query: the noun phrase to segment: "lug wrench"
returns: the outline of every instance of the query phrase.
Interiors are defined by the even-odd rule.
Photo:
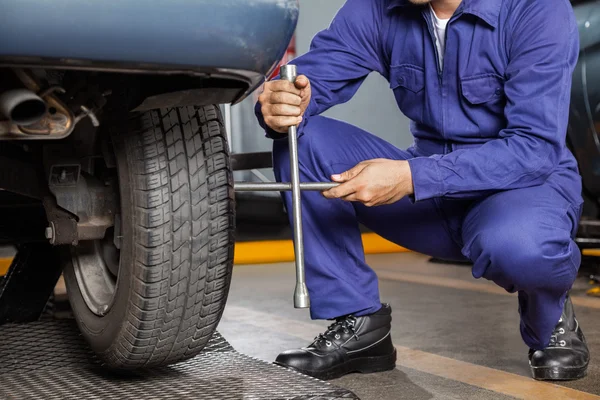
[[[288,129],[288,135],[290,159],[290,168],[292,199],[295,262],[296,266],[296,284],[294,294],[294,308],[307,308],[311,305],[305,279],[304,251],[302,221],[301,194],[299,176],[298,148],[297,141],[297,126],[290,126]],[[280,70],[280,77],[294,84],[297,77],[297,69],[295,65],[283,65]]]
[[[299,176],[298,148],[297,135],[297,126],[289,126],[288,133],[290,160],[290,168],[291,182],[287,183],[235,183],[235,190],[240,192],[259,191],[292,191],[292,207],[296,272],[296,284],[294,294],[294,308],[307,308],[311,305],[305,279],[304,252],[302,222],[301,197],[301,191],[324,191],[338,186],[338,184],[330,182],[316,183],[300,183]],[[297,69],[295,65],[288,64],[281,67],[280,72],[280,78],[295,83],[297,76]]]

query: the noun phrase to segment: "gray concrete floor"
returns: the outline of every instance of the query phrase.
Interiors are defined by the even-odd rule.
[[[576,311],[589,343],[593,359],[586,379],[558,385],[533,381],[529,376],[526,346],[522,342],[519,334],[516,296],[508,294],[489,282],[472,279],[470,267],[431,263],[426,256],[409,253],[368,257],[369,264],[379,273],[382,301],[390,303],[393,309],[393,340],[399,351],[397,369],[386,373],[365,375],[353,374],[332,382],[354,391],[362,400],[433,399],[600,399],[600,364],[593,356],[600,353],[600,299],[585,297],[583,292],[588,286],[585,280],[578,281],[573,292]],[[293,263],[235,267],[229,302],[218,330],[241,352],[270,362],[283,350],[305,346],[327,325],[328,321],[311,321],[307,310],[295,310],[292,305],[294,278]]]

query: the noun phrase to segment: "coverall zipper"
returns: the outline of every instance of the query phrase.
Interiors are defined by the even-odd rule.
[[[438,75],[439,83],[439,93],[441,100],[441,107],[440,111],[442,116],[441,121],[440,132],[444,140],[446,138],[445,131],[445,120],[444,115],[445,99],[443,91],[444,87],[443,70],[443,66],[440,60],[437,49],[436,38],[432,21],[433,15],[431,9],[425,9],[422,13],[427,25],[432,42]],[[450,25],[461,13],[455,13],[449,20],[444,33],[444,49],[443,53],[445,61],[446,57],[447,41],[448,32]],[[452,151],[452,146],[446,142],[444,144],[444,155]]]

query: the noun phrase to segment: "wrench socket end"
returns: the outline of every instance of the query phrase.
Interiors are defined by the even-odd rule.
[[[297,283],[294,294],[294,307],[299,309],[304,308],[310,308],[310,301],[308,292],[307,287],[305,283]]]

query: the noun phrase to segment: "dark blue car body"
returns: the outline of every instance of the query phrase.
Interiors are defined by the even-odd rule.
[[[299,13],[298,0],[176,0],[162,1],[128,0],[85,1],[75,0],[0,0],[0,65],[37,66],[125,72],[143,72],[207,76],[243,82],[246,88],[235,100],[257,87],[282,57],[293,34]]]

